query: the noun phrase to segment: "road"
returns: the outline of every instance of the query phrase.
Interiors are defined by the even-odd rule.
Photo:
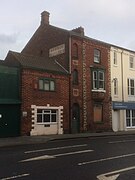
[[[0,180],[8,180],[12,179],[23,180],[97,180],[113,180],[117,179],[118,180],[135,179],[135,135],[129,135],[125,136],[120,136],[110,137],[112,136],[105,137],[101,137],[77,139],[62,140],[56,141],[51,141],[44,144],[26,145],[10,147],[0,148]]]

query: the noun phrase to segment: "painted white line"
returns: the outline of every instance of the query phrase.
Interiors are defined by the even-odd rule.
[[[105,175],[101,175],[97,176],[97,179],[100,180],[116,180],[119,176],[121,174],[117,174],[112,176],[107,177],[109,176],[106,177]]]
[[[71,155],[85,153],[91,152],[94,150],[84,150],[82,151],[78,151],[65,153],[53,155],[49,156],[50,155],[45,155],[32,158],[26,159],[19,162],[27,162],[31,161],[40,160],[50,159],[62,156],[66,156]]]
[[[135,140],[123,140],[119,141],[113,141],[107,142],[111,144],[120,143],[133,142],[135,142]]]
[[[117,156],[111,157],[100,159],[95,160],[91,161],[90,161],[79,163],[77,164],[80,166],[88,164],[96,163],[105,161],[117,159],[122,158],[133,156],[135,156],[135,153],[131,153],[133,154],[128,154]]]
[[[55,158],[55,156],[43,155],[44,156],[40,156],[36,157],[23,160],[19,161],[22,162],[27,162],[31,161],[42,160],[51,159]]]
[[[91,152],[94,150],[82,150],[84,151],[79,151],[66,153],[54,155],[56,157],[64,156],[78,154]]]
[[[116,180],[120,174],[120,173],[131,170],[135,169],[135,166],[130,166],[132,167],[125,168],[118,170],[114,171],[99,175],[96,177],[100,180]]]
[[[78,145],[66,146],[53,148],[43,149],[41,149],[29,151],[23,152],[27,154],[32,153],[41,152],[53,150],[57,150],[64,149],[71,148],[84,147],[88,145],[86,144],[81,144],[83,145]]]
[[[25,177],[31,175],[29,174],[22,174],[20,175],[13,176],[11,177],[7,177],[0,179],[1,180],[8,180],[20,178]]]

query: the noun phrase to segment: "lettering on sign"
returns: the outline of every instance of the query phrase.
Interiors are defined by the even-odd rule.
[[[54,47],[50,49],[49,50],[49,57],[52,57],[65,53],[65,44],[61,44],[61,45]]]

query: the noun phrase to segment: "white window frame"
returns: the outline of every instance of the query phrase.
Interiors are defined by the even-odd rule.
[[[92,78],[93,84],[93,90],[105,90],[105,82],[104,71],[98,70],[93,70]],[[100,74],[102,73],[103,78],[101,80],[100,78]],[[100,83],[102,83],[102,87],[100,87]]]
[[[133,96],[134,98],[135,94],[135,79],[129,78],[128,79],[128,96]],[[132,83],[133,81],[133,85]]]
[[[129,57],[129,67],[130,69],[134,69],[135,67],[134,57],[135,56],[131,55]]]
[[[39,90],[48,91],[55,91],[55,80],[54,79],[46,78],[40,78],[39,81]]]
[[[114,55],[113,62],[114,65],[117,65],[117,53],[118,52],[114,51]]]
[[[57,123],[57,109],[37,109],[37,117],[37,124],[48,124]],[[45,121],[45,116],[48,116],[49,120],[47,121]],[[41,120],[42,121],[38,121],[38,116],[40,116]],[[54,122],[53,118],[55,118],[52,116],[56,116],[54,117],[56,118]],[[40,112],[38,112],[38,111],[42,111]]]
[[[126,110],[126,128],[135,128],[135,110]],[[134,124],[133,126],[133,122],[134,120]],[[129,116],[127,116],[128,113]]]
[[[96,63],[100,63],[101,55],[101,51],[97,49],[94,49],[94,62]]]
[[[114,80],[114,95],[117,96],[118,94],[118,79],[116,77]]]

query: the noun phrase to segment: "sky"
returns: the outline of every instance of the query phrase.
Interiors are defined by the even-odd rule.
[[[39,26],[41,19],[41,13],[44,11],[48,11],[50,14],[50,24],[64,29],[71,30],[81,26],[84,28],[85,34],[86,36],[125,48],[135,51],[135,0],[0,0],[0,59],[4,60],[9,50],[20,52],[25,46]]]

